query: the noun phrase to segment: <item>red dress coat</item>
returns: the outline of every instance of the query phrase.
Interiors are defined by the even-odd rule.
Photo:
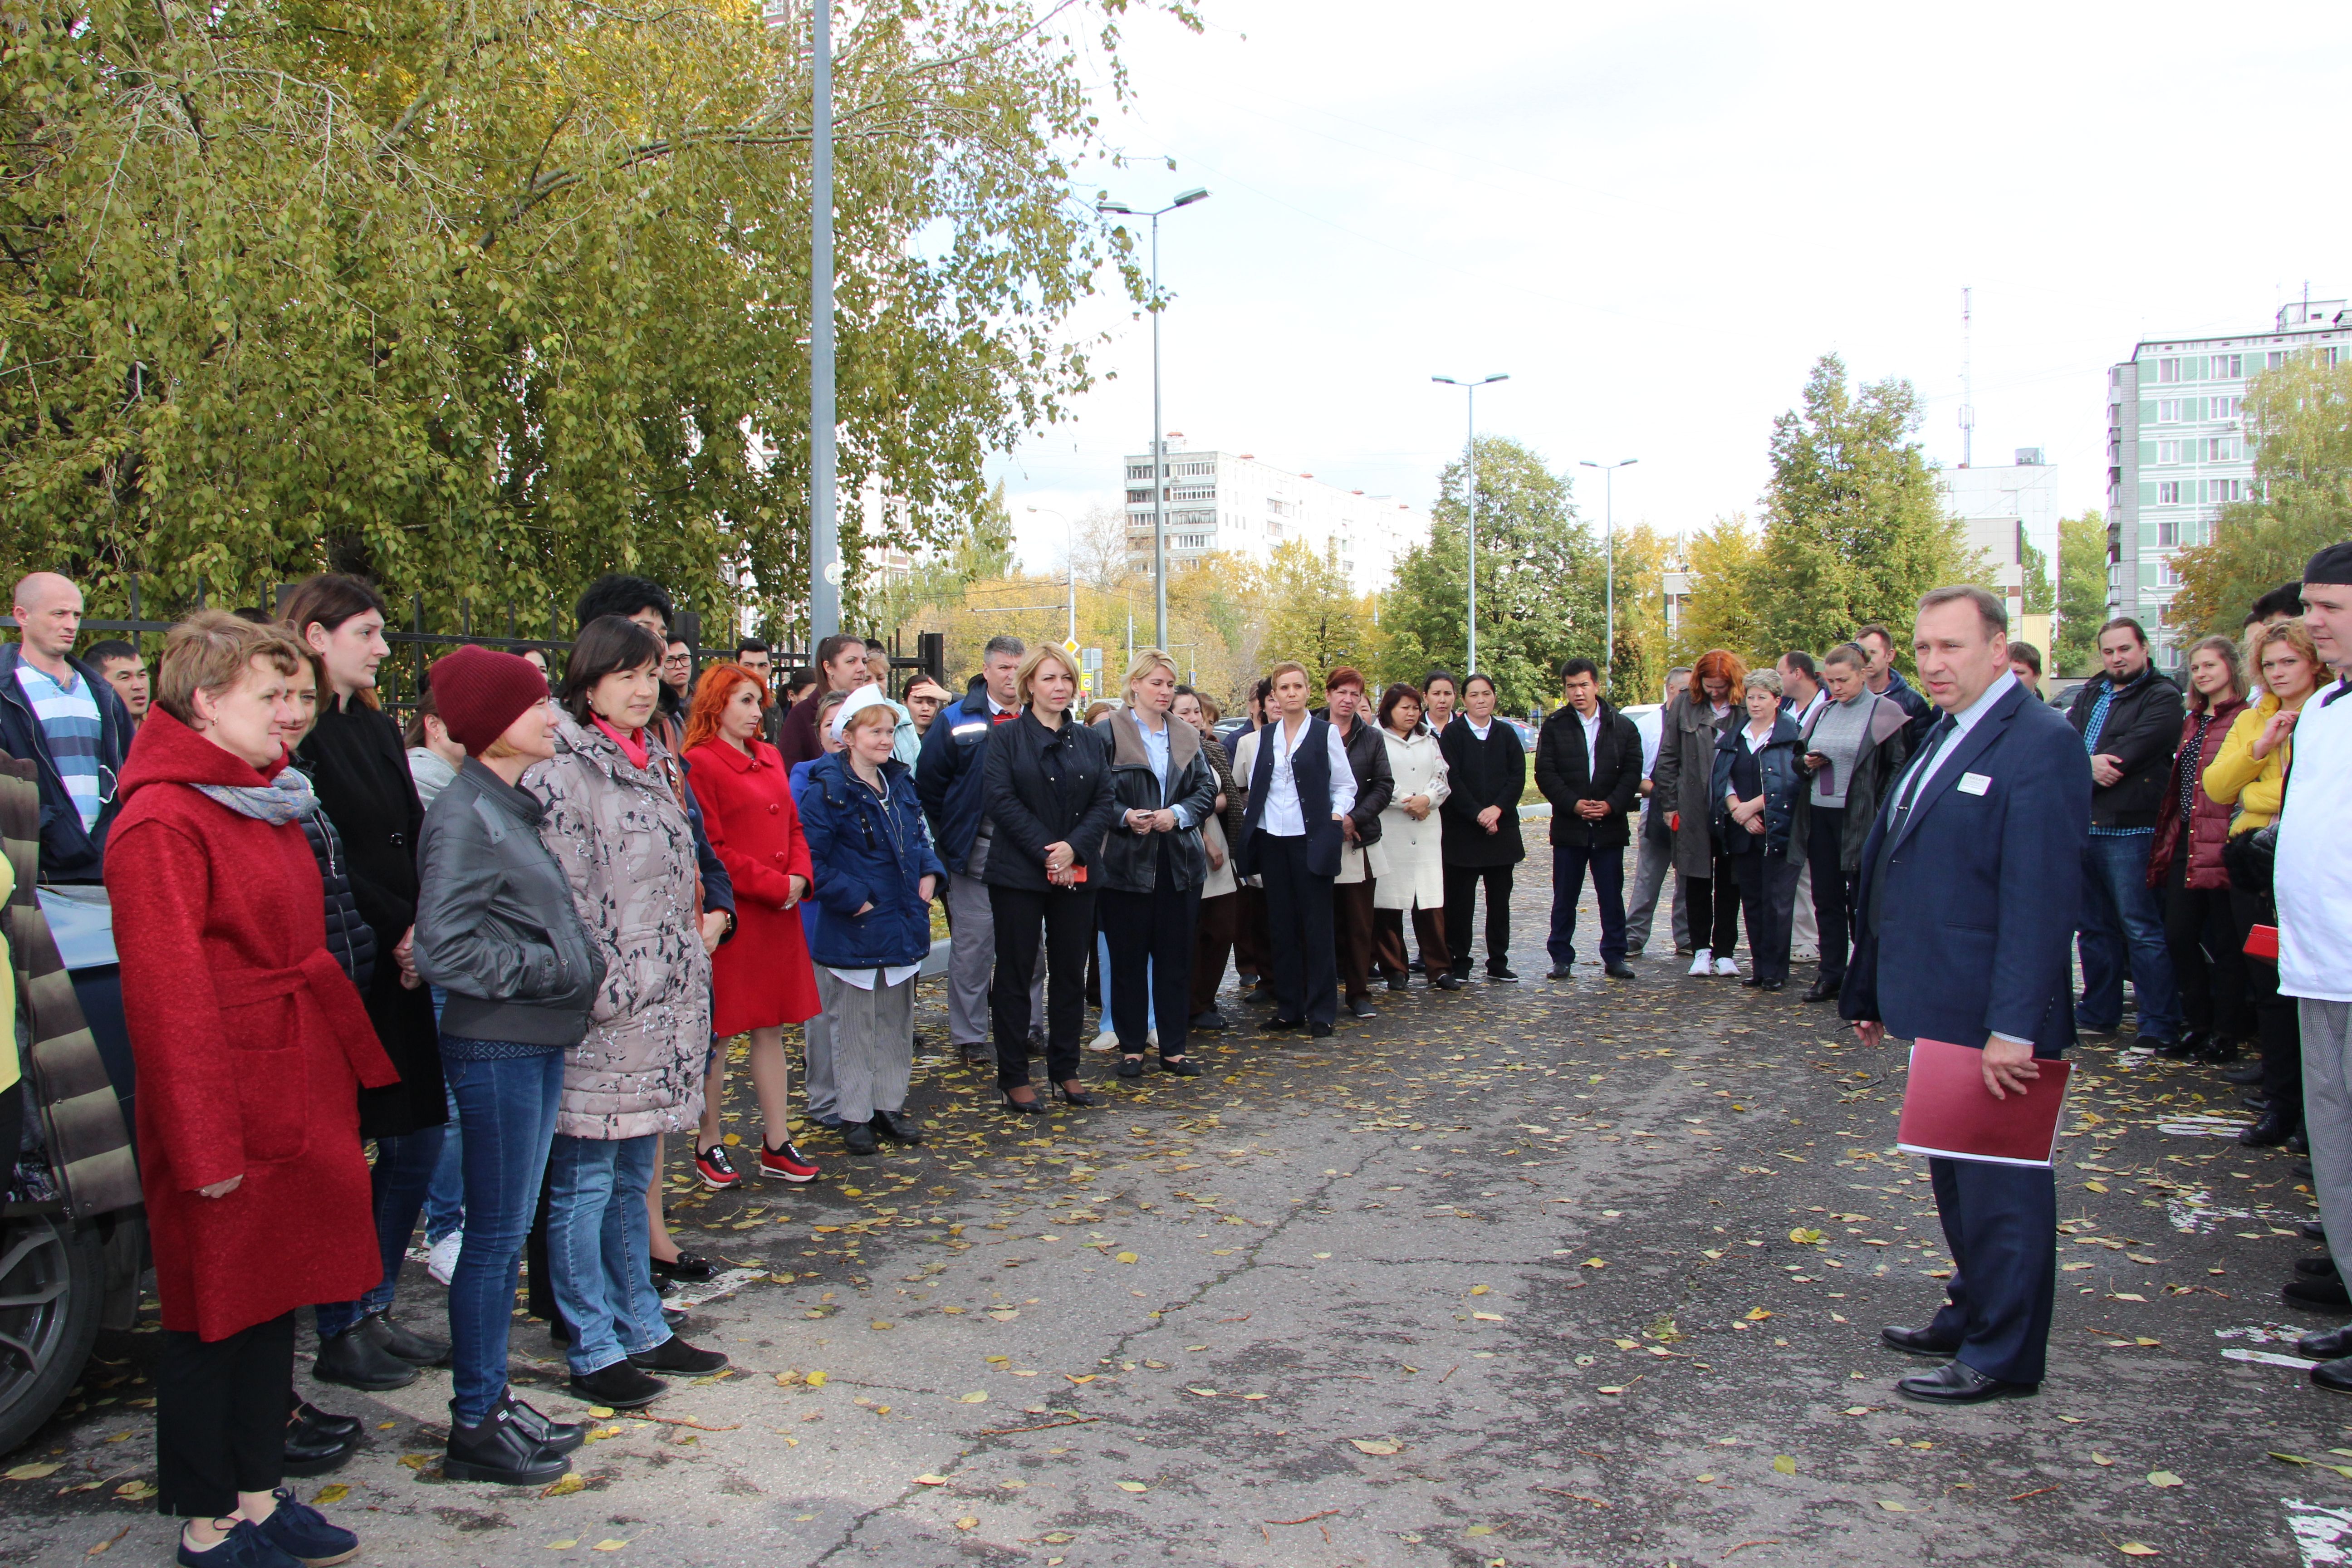
[[[813,884],[812,861],[790,786],[789,773],[776,748],[756,739],[749,756],[722,741],[706,742],[688,752],[689,777],[712,848],[730,874],[736,895],[737,932],[713,955],[713,1033],[726,1038],[751,1029],[801,1023],[822,1010],[799,911],[783,909],[793,874]]]
[[[2237,715],[2248,706],[2244,699],[2232,696],[2211,707],[2212,717],[2196,763],[2198,778],[2187,828],[2190,842],[2185,887],[2195,891],[2226,889],[2230,881],[2221,858],[2234,808],[2213,801],[2202,786],[2202,773],[2217,757]],[[2195,734],[2201,714],[2192,710],[2185,716],[2173,771],[2160,806],[2155,840],[2151,847],[2147,885],[2158,890],[2167,885],[2183,827],[2180,808],[2180,770],[2187,744]]]
[[[358,1090],[398,1082],[358,994],[325,947],[323,887],[300,826],[276,826],[234,812],[189,784],[262,786],[284,763],[260,773],[156,708],[138,730],[119,782],[125,805],[110,837],[104,877],[111,898],[122,994],[138,1079],[136,1111],[141,1173],[164,1327],[215,1342],[305,1305],[355,1300],[383,1278],[359,1128]],[[195,1190],[240,1175],[241,1185],[220,1198],[199,1197]]]

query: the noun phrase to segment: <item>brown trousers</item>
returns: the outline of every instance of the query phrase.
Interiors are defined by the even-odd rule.
[[[1381,909],[1375,910],[1376,961],[1384,976],[1403,978],[1410,971],[1403,936],[1404,910]],[[1450,951],[1445,941],[1444,910],[1416,906],[1412,912],[1414,930],[1426,974],[1433,980],[1451,968]]]
[[[1234,895],[1238,903],[1234,933],[1234,959],[1237,975],[1253,984],[1264,983],[1270,974],[1270,936],[1265,896],[1263,888],[1242,886]]]
[[[1191,986],[1191,1005],[1194,1015],[1214,1008],[1216,994],[1222,984],[1228,952],[1234,945],[1240,896],[1239,891],[1199,901]]]
[[[1333,890],[1334,932],[1337,965],[1346,998],[1351,1001],[1369,996],[1373,952],[1375,878],[1368,874],[1361,881],[1351,884],[1335,884]]]

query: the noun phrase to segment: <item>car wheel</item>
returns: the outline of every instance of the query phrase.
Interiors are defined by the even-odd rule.
[[[12,1450],[37,1432],[77,1383],[94,1344],[102,1316],[104,1276],[101,1241],[94,1227],[75,1225],[60,1215],[37,1213],[0,1219],[0,1455]]]

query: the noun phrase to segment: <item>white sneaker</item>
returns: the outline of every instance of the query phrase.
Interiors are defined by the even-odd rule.
[[[1709,975],[1712,972],[1712,954],[1710,950],[1701,949],[1696,951],[1693,963],[1687,973],[1690,976],[1702,977]]]
[[[1118,1049],[1118,1038],[1115,1029],[1104,1028],[1088,1046],[1089,1050],[1098,1052],[1110,1052]]]
[[[1718,976],[1736,976],[1740,973],[1735,959],[1727,957],[1717,957],[1714,962],[1714,973]]]
[[[1160,1039],[1156,1029],[1151,1029],[1147,1031],[1147,1046],[1150,1048],[1155,1049],[1159,1047]]]
[[[460,1230],[450,1233],[433,1245],[428,1253],[427,1265],[429,1275],[446,1288],[450,1284],[462,1249],[464,1233]]]

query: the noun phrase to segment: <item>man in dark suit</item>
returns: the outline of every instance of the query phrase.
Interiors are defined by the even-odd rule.
[[[1549,837],[1553,853],[1553,899],[1549,942],[1552,979],[1566,979],[1572,973],[1577,909],[1589,865],[1599,903],[1601,929],[1600,953],[1606,974],[1628,980],[1635,976],[1626,960],[1627,940],[1623,896],[1624,850],[1631,838],[1626,815],[1636,803],[1642,773],[1642,740],[1635,726],[1600,698],[1600,670],[1591,658],[1574,658],[1561,667],[1566,703],[1544,722],[1536,747],[1536,784],[1552,807]]]
[[[1939,713],[1915,760],[1890,789],[1863,851],[1856,944],[1840,1005],[1865,1046],[1888,1037],[1946,1041],[1981,1049],[1985,1088],[1997,1100],[2020,1092],[2039,1074],[2036,1058],[2056,1058],[2074,1038],[2070,949],[2081,894],[2080,879],[2062,873],[2079,864],[2088,835],[2092,783],[2089,758],[2066,719],[2033,699],[2009,670],[2007,619],[2001,601],[1978,587],[1950,587],[1925,595],[1915,628],[1916,668]],[[2055,1196],[2050,1168],[1937,1158],[1929,1169],[1953,1268],[1946,1304],[1926,1329],[1884,1329],[1889,1347],[1949,1361],[1932,1372],[1902,1378],[1897,1392],[1922,1402],[1960,1404],[2031,1392],[2042,1380],[2054,1286]]]

